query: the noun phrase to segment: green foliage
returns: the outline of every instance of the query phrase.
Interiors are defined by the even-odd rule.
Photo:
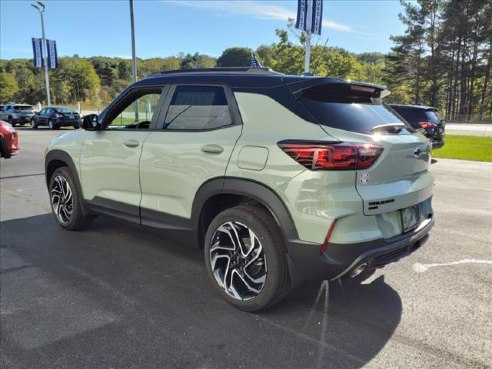
[[[0,72],[0,101],[7,102],[13,99],[19,88],[15,79],[13,75],[9,73],[5,72]]]
[[[227,48],[217,60],[217,67],[249,67],[251,64],[251,60],[252,50],[248,48],[240,47],[234,47],[230,48]]]
[[[183,58],[181,62],[181,69],[191,69],[206,68],[210,68],[215,67],[216,63],[216,59],[204,54],[199,54],[198,52],[193,55],[191,54],[186,54]]]
[[[81,58],[60,58],[59,62],[60,67],[53,72],[52,79],[53,89],[61,94],[55,96],[55,101],[65,103],[69,101],[86,101],[88,100],[96,102],[101,82],[94,66],[89,60]]]
[[[410,102],[438,107],[448,119],[468,120],[477,117],[492,116],[492,92],[490,79],[492,59],[492,2],[482,0],[421,0],[413,1],[401,0],[405,12],[399,16],[406,28],[405,35],[391,37],[395,46],[386,58],[385,72],[387,84],[393,92],[393,97],[404,103]]]

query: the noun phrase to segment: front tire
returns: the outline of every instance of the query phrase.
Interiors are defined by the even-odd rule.
[[[48,119],[48,126],[50,130],[52,130],[57,129],[57,128],[53,122],[54,121],[50,119],[49,121]]]
[[[11,127],[16,127],[16,124],[11,116],[10,118],[9,116],[8,120],[8,124],[9,123],[13,126]]]
[[[69,230],[80,230],[86,228],[90,223],[93,218],[89,215],[84,215],[82,208],[82,201],[80,194],[79,194],[71,173],[67,167],[62,167],[57,169],[56,169],[51,178],[49,184],[50,201],[53,213],[58,224],[63,228]]]
[[[35,119],[32,119],[31,122],[31,126],[33,129],[37,129],[38,127],[38,126]]]
[[[289,291],[290,285],[282,238],[279,228],[270,214],[260,206],[239,206],[225,210],[215,217],[208,228],[204,248],[206,269],[219,293],[231,304],[244,311],[255,312],[268,308],[281,300]]]

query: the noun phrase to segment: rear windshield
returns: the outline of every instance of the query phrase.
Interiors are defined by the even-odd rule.
[[[415,123],[423,121],[427,121],[437,123],[442,119],[437,111],[432,110],[428,110],[421,108],[409,107],[395,106],[391,106],[394,110],[410,123]]]
[[[374,99],[368,96],[360,96],[351,91],[352,95],[333,93],[333,89],[327,86],[310,89],[304,92],[300,99],[301,104],[312,114],[318,123],[330,127],[365,134],[371,134],[374,127],[390,124],[406,124],[385,105],[381,103],[379,99]],[[406,127],[413,132],[412,128]]]
[[[62,107],[61,109],[60,107],[55,109],[60,113],[76,113],[75,111],[69,108]]]
[[[426,115],[429,121],[432,122],[437,123],[442,120],[442,118],[437,111],[433,111],[428,110],[427,112],[426,110]]]
[[[18,105],[14,106],[14,108],[15,110],[24,111],[32,110],[33,108],[32,106],[28,105]]]

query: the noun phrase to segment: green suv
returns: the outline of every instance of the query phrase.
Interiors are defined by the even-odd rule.
[[[329,78],[284,75],[262,68],[216,68],[157,73],[128,87],[100,114],[85,116],[82,130],[64,134],[52,141],[46,152],[46,179],[53,211],[59,225],[68,230],[78,230],[87,226],[95,214],[107,214],[140,224],[164,229],[171,235],[204,250],[206,269],[218,291],[226,300],[242,310],[259,311],[281,300],[293,286],[306,279],[360,278],[411,253],[424,243],[434,222],[431,201],[434,181],[429,169],[430,145],[427,139],[404,122],[382,103],[382,98],[389,93],[384,87]]]

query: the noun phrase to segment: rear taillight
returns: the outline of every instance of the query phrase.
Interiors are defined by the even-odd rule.
[[[427,129],[435,128],[436,126],[435,124],[427,121],[420,121],[422,122],[418,122],[418,123],[422,128]]]
[[[383,151],[383,147],[377,145],[340,142],[333,143],[297,141],[288,140],[279,142],[278,146],[293,159],[305,167],[311,170],[342,170],[367,169],[376,161]]]

